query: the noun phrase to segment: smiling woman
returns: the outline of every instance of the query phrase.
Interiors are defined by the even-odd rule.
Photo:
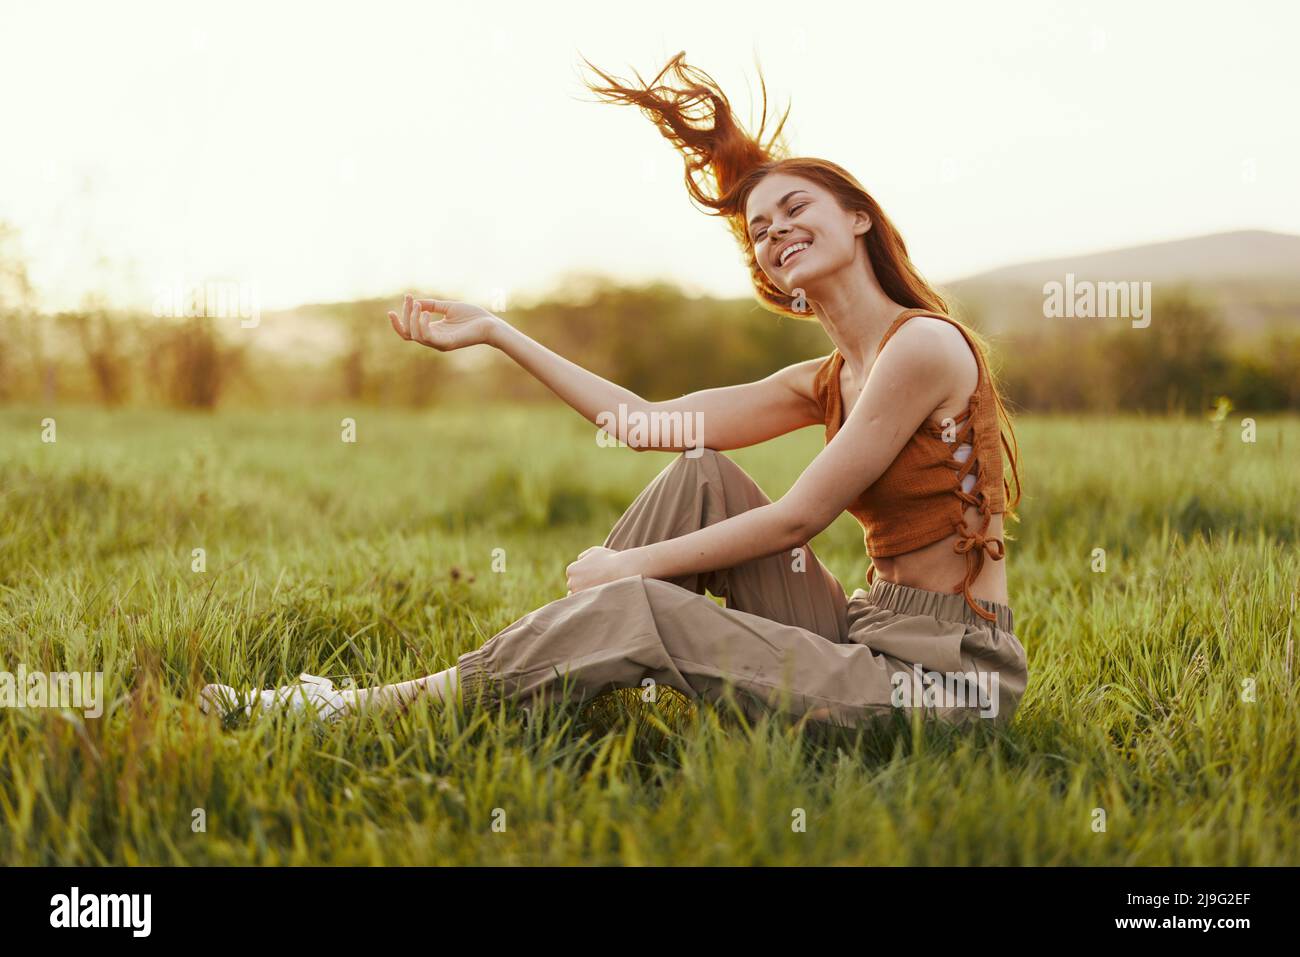
[[[956,723],[978,717],[1009,721],[1025,690],[1029,670],[1008,603],[1002,522],[1020,494],[1014,435],[976,336],[946,313],[944,302],[913,267],[899,232],[850,173],[825,159],[785,157],[778,143],[785,116],[765,142],[766,100],[757,136],[743,131],[718,85],[678,55],[649,83],[628,84],[599,71],[591,89],[610,101],[639,107],[683,155],[690,199],[725,220],[743,250],[759,301],[774,312],[819,321],[834,348],[825,358],[796,363],[757,381],[653,403],[576,365],[474,304],[409,296],[388,318],[399,337],[443,352],[482,345],[498,348],[582,415],[636,449],[682,452],[632,503],[601,545],[587,549],[567,568],[569,593],[521,618],[438,674],[377,688],[343,692],[314,675],[275,690],[241,694],[213,684],[202,695],[208,709],[258,711],[298,704],[330,717],[369,704],[406,704],[418,697],[533,700],[553,695],[575,699],[652,681],[713,702],[735,691],[751,715],[775,709],[804,718],[851,724],[899,710],[919,710]],[[812,424],[826,428],[826,445],[786,495],[772,502],[723,451],[761,442]],[[871,564],[870,588],[847,595],[806,544],[847,509],[861,521]],[[626,423],[677,415],[702,423],[696,442],[680,433],[628,429]],[[909,693],[917,669],[940,678],[921,700]]]

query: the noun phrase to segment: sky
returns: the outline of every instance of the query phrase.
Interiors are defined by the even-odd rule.
[[[504,3],[500,2],[220,3],[28,3],[0,0],[0,220],[11,225],[44,309],[76,308],[95,296],[116,306],[149,309],[163,290],[207,281],[250,285],[263,309],[411,292],[492,306],[558,289],[583,271],[634,281],[667,279],[694,293],[750,296],[747,272],[726,226],[688,202],[678,155],[639,111],[597,102],[581,85],[581,55],[617,76],[652,76],[678,50],[720,82],[744,121],[757,115],[757,65],[766,79],[772,110],[792,106],[786,130],[793,152],[831,159],[853,172],[899,227],[921,272],[939,282],[1016,262],[1235,229],[1300,233],[1300,127],[1298,123],[1300,4],[1272,3],[821,2]]]

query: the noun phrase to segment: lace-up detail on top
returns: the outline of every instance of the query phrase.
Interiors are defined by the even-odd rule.
[[[906,320],[922,314],[954,323],[968,341],[978,365],[978,382],[965,410],[945,426],[927,419],[915,432],[888,468],[847,510],[862,524],[868,553],[873,558],[894,557],[957,534],[954,551],[966,557],[966,575],[952,590],[963,594],[969,606],[982,617],[991,620],[991,614],[972,597],[970,587],[983,568],[986,557],[996,561],[1005,558],[1004,541],[988,534],[993,514],[1005,511],[1002,447],[994,397],[981,352],[963,327],[949,317],[919,309],[908,309],[898,316],[881,341],[878,352]],[[836,349],[823,363],[815,377],[815,394],[826,420],[826,439],[829,443],[841,426],[843,413],[838,379],[844,359]],[[972,529],[966,520],[967,507],[978,510],[977,526]],[[867,583],[874,581],[874,565],[868,572]],[[965,445],[970,452],[962,458],[957,457]]]

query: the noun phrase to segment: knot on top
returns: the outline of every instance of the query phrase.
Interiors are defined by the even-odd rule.
[[[994,560],[1002,560],[1005,556],[1005,547],[1002,539],[982,534],[968,534],[959,539],[954,545],[954,552],[958,554],[965,554],[973,551],[980,550]]]

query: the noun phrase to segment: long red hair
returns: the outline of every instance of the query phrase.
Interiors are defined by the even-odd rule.
[[[710,215],[723,216],[744,255],[759,302],[772,312],[800,319],[814,318],[808,310],[795,308],[795,299],[772,283],[757,260],[744,217],[749,192],[767,175],[778,172],[799,176],[826,188],[846,211],[865,211],[872,224],[863,238],[871,267],[885,294],[902,306],[950,315],[947,304],[910,261],[902,236],[871,195],[849,171],[826,159],[790,156],[782,134],[789,112],[788,106],[767,135],[768,107],[766,86],[759,69],[762,109],[757,133],[751,135],[740,125],[724,92],[706,72],[685,62],[685,52],[678,52],[648,84],[636,73],[636,86],[612,76],[583,60],[602,82],[585,81],[588,88],[607,101],[640,108],[684,157],[686,186],[690,199]],[[1009,413],[995,379],[993,383],[1002,440],[1015,488],[1004,474],[1007,511],[1013,517],[1021,494],[1018,445]],[[961,323],[986,357],[988,346],[978,333]]]

